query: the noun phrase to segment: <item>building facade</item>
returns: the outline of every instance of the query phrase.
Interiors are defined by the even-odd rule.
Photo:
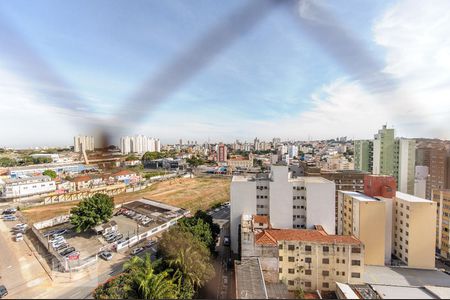
[[[335,187],[334,183],[321,177],[292,177],[287,166],[279,165],[272,165],[270,174],[259,176],[233,176],[230,189],[231,209],[230,225],[231,235],[231,247],[234,253],[239,253],[239,229],[242,215],[252,215],[269,216],[273,226],[277,228],[310,228],[317,224],[321,224],[327,232],[334,234],[335,230]]]
[[[219,144],[218,147],[218,162],[226,162],[227,160],[227,154],[228,156],[227,150],[227,146],[223,144]]]
[[[93,136],[83,136],[79,135],[74,137],[74,152],[82,152],[84,146],[85,151],[94,151],[95,145]]]
[[[394,151],[394,174],[393,174],[397,181],[397,187],[400,192],[409,194],[414,195],[415,166],[416,158],[415,156],[416,152],[415,148],[416,144],[416,140],[406,139],[401,138],[395,140]]]
[[[373,174],[378,175],[378,174],[389,175],[393,175],[394,173],[394,129],[388,129],[386,125],[383,125],[383,128],[378,131],[373,142]]]
[[[355,170],[358,170],[372,173],[373,161],[373,141],[367,140],[357,140],[355,141],[354,142],[354,166]]]
[[[409,267],[415,268],[434,269],[435,265],[436,226],[436,216],[437,206],[435,202],[400,192],[396,192],[394,199],[393,216],[394,225],[393,234],[393,254],[402,261]]]
[[[161,147],[159,139],[152,138],[142,135],[137,135],[135,136],[127,136],[121,137],[120,142],[120,147],[122,154],[136,153],[141,154],[148,152],[161,152]]]
[[[426,190],[426,199],[431,199],[432,191],[450,188],[449,182],[450,178],[449,165],[450,161],[449,154],[444,145],[438,144],[431,144],[423,146],[419,146],[416,151],[416,166],[427,166],[429,171]]]
[[[387,230],[392,224],[389,220],[386,211],[386,203],[383,199],[379,199],[368,196],[362,193],[349,191],[338,191],[338,219],[337,234],[349,236],[354,236],[360,240],[365,246],[365,263],[368,265],[375,265],[384,266],[386,262],[390,262],[390,251],[386,251],[386,247],[390,244],[389,234],[387,234]]]
[[[450,237],[449,239],[450,233],[449,234],[450,226],[450,190],[433,190],[432,199],[437,205],[436,233],[436,246],[441,256],[447,259],[450,259]]]
[[[56,183],[48,176],[36,176],[34,177],[19,179],[5,179],[2,191],[2,197],[9,198],[17,198],[48,193],[56,191]]]

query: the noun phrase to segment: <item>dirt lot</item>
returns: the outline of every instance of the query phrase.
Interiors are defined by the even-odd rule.
[[[187,209],[193,212],[199,209],[207,209],[216,203],[229,201],[229,196],[230,178],[213,178],[204,177],[200,178],[184,178],[174,179],[157,183],[146,189],[138,192],[122,194],[114,197],[115,204],[127,202],[144,197],[163,202],[168,204]],[[34,207],[22,211],[28,222],[31,223],[49,219],[64,214],[68,214],[71,208],[79,202],[77,201],[65,203]]]

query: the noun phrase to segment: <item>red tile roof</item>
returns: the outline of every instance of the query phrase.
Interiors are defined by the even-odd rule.
[[[325,231],[321,230],[307,229],[269,229],[255,235],[255,240],[256,244],[267,245],[277,245],[277,241],[301,241],[318,243],[327,244],[353,244],[357,245],[362,244],[360,240],[352,236],[328,235]]]
[[[127,175],[136,174],[136,173],[129,170],[122,170],[118,172],[113,174],[114,178],[116,176],[122,176]]]
[[[253,218],[253,222],[256,223],[270,224],[269,221],[269,217],[267,216],[253,215],[252,218]]]
[[[78,176],[72,179],[73,182],[81,182],[90,181],[91,179],[91,177],[87,175],[81,175],[83,176]]]

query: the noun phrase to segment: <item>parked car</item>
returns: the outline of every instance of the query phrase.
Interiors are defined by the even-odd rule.
[[[65,244],[66,244],[68,243],[64,240],[62,241],[60,241],[53,244],[52,245],[53,248],[56,249]]]
[[[112,235],[105,239],[106,241],[106,242],[110,243],[114,241],[116,238],[117,234],[113,234],[115,235]]]
[[[17,220],[16,216],[12,215],[6,215],[2,218],[6,221],[15,221]]]
[[[143,247],[140,247],[136,248],[132,250],[131,255],[136,255],[142,252],[143,250],[144,252],[144,248]]]
[[[54,249],[57,251],[61,251],[68,248],[69,246],[69,244],[68,243],[65,243],[61,244],[57,247]]]
[[[153,246],[154,244],[155,246],[157,242],[153,240],[148,241],[145,245],[146,248],[149,248]]]
[[[52,243],[63,240],[64,240],[66,239],[62,236],[57,236],[53,238],[49,241]]]
[[[123,238],[123,234],[119,233],[121,234],[116,235],[113,240],[113,242],[119,241]]]
[[[57,231],[55,230],[51,230],[46,232],[42,235],[45,237],[48,237],[52,235]]]
[[[74,247],[70,247],[58,253],[61,255],[64,256],[75,251],[75,248]]]
[[[99,256],[105,260],[108,261],[110,261],[113,257],[112,253],[108,251],[104,251],[102,252],[101,252]]]
[[[15,227],[16,228],[24,228],[28,226],[27,224],[23,223],[18,223],[20,224],[16,224]]]
[[[5,209],[2,213],[3,215],[14,214],[17,212],[17,209],[13,208],[7,208],[9,209]]]
[[[51,235],[54,239],[55,238],[59,236],[61,236],[68,232],[68,230],[66,229],[59,229],[61,230],[57,230]]]
[[[8,296],[8,292],[5,286],[4,285],[0,285],[0,298],[2,298],[6,296],[7,294]]]
[[[17,233],[15,236],[15,241],[18,242],[23,240],[23,234],[21,233]]]

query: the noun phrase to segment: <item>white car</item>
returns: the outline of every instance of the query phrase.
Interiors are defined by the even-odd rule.
[[[15,235],[15,239],[17,243],[18,242],[23,240],[23,234],[22,233],[18,233]]]
[[[138,247],[140,248],[136,248],[132,250],[131,255],[136,255],[145,250],[144,249],[143,247]]]
[[[112,253],[108,251],[104,251],[102,252],[101,252],[99,256],[106,260],[106,261],[110,261],[113,257]]]

